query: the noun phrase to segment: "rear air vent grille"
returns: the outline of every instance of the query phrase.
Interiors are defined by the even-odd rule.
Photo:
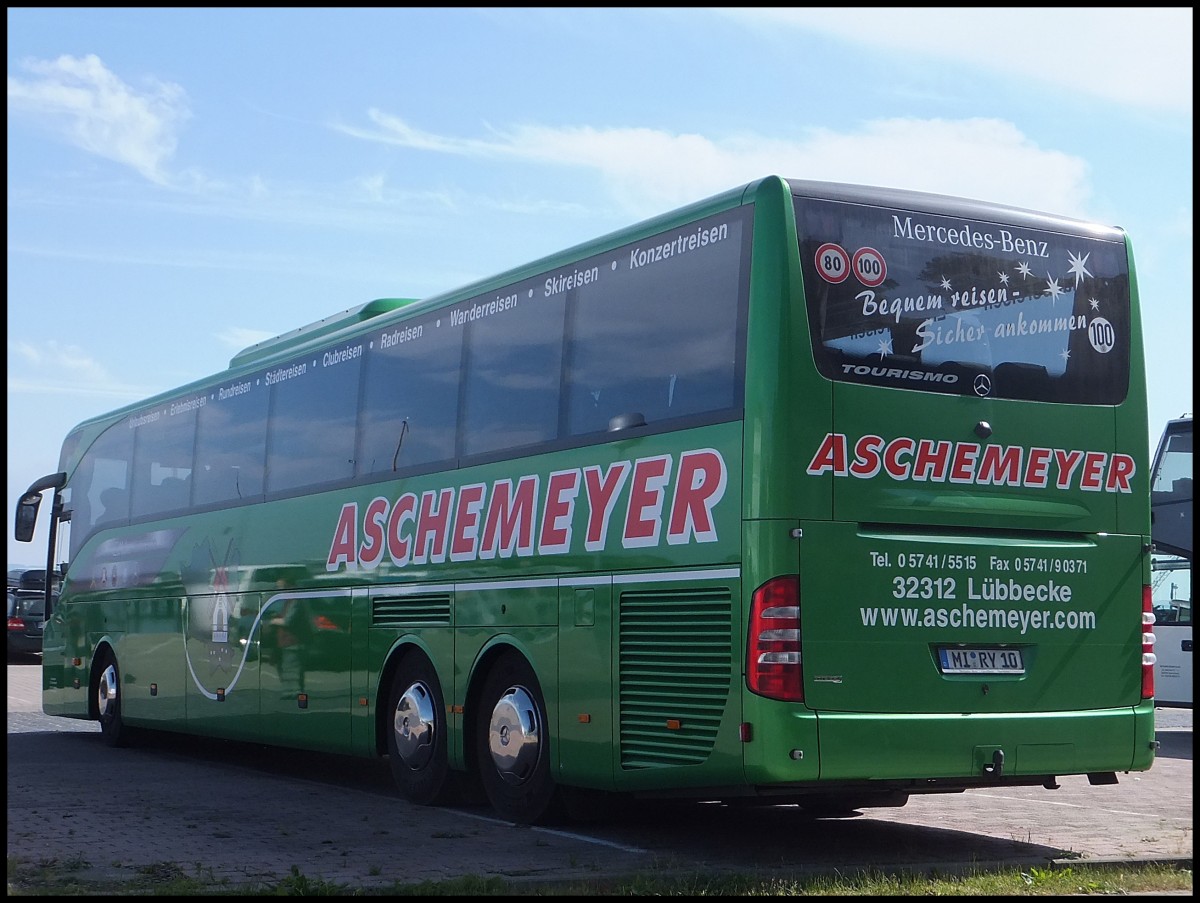
[[[622,593],[619,604],[619,713],[621,766],[627,770],[697,764],[704,761],[712,751],[730,691],[733,658],[730,590],[724,588],[710,589],[687,588],[676,590]]]

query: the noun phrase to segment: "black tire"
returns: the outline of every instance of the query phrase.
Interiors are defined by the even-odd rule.
[[[388,699],[386,728],[391,771],[399,792],[406,800],[419,805],[441,805],[452,801],[447,745],[448,728],[443,696],[435,670],[424,654],[417,652],[405,654],[394,675]]]
[[[541,688],[531,666],[519,654],[507,653],[494,664],[484,682],[475,723],[474,738],[479,779],[493,808],[506,819],[525,824],[548,824],[563,820],[562,796],[552,777],[548,718]]]
[[[106,650],[102,656],[97,669],[94,690],[97,708],[97,716],[105,744],[115,748],[128,746],[131,740],[132,731],[124,722],[122,714],[122,693],[119,667],[115,656],[111,650]]]

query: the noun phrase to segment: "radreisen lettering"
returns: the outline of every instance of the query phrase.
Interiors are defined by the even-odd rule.
[[[423,325],[419,324],[415,326],[400,327],[390,332],[386,332],[381,335],[380,342],[381,348],[390,348],[405,342],[415,340],[423,335]]]

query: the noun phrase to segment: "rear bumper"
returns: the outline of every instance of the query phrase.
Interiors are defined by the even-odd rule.
[[[1152,705],[1104,710],[1029,714],[897,715],[817,714],[822,780],[961,779],[966,781],[1144,770],[1150,768],[1154,757]]]

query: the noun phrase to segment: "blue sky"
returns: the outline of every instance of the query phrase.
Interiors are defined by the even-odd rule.
[[[55,470],[62,437],[80,420],[223,369],[247,345],[379,297],[422,297],[465,284],[768,174],[919,189],[996,201],[1123,226],[1132,234],[1144,309],[1152,443],[1167,420],[1192,409],[1193,134],[1193,10],[1189,8],[775,9],[8,9],[8,562],[39,564],[46,546],[11,539],[15,500],[34,479]]]

